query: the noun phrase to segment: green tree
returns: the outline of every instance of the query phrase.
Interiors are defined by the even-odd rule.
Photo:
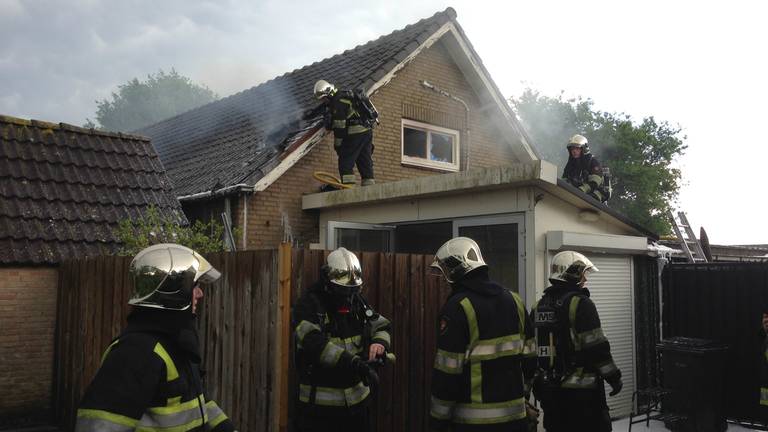
[[[681,176],[680,170],[672,167],[673,160],[682,154],[687,147],[684,143],[686,137],[681,135],[682,129],[648,117],[637,123],[627,114],[602,112],[596,110],[591,99],[564,99],[562,93],[556,97],[545,96],[532,89],[526,89],[521,96],[510,101],[544,159],[557,164],[561,173],[569,158],[565,146],[571,136],[578,133],[588,137],[591,151],[605,167],[609,167],[613,178],[613,195],[609,202],[610,207],[616,209],[641,225],[662,235],[671,234],[671,226],[666,215],[678,198]]]
[[[224,226],[213,220],[209,222],[196,221],[192,226],[181,226],[176,219],[169,216],[162,216],[156,207],[151,206],[142,218],[136,220],[124,219],[120,221],[115,233],[122,246],[118,253],[120,255],[134,255],[148,246],[161,243],[177,243],[188,247],[200,253],[218,252],[226,250],[223,238]],[[233,234],[237,237],[237,231]]]
[[[96,123],[89,119],[85,125],[87,127],[96,127],[107,130],[128,132],[133,131],[213,101],[217,99],[217,95],[205,86],[192,83],[190,79],[171,69],[171,73],[166,73],[162,70],[155,74],[148,75],[146,81],[141,81],[135,78],[119,86],[117,93],[113,92],[110,99],[97,100]]]

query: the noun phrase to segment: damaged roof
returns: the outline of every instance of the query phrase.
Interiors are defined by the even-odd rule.
[[[321,127],[317,119],[302,120],[302,113],[319,105],[312,96],[315,80],[322,78],[334,83],[341,88],[364,88],[368,90],[414,52],[425,41],[450,20],[455,23],[456,13],[451,7],[431,17],[334,56],[285,74],[252,88],[142,129],[136,132],[150,137],[174,184],[177,195],[183,199],[240,185],[252,186],[273,168],[303,139]]]
[[[57,124],[33,120],[26,120],[0,115],[0,264],[55,264],[65,259],[116,253],[119,245],[113,232],[121,219],[141,217],[150,205],[155,205],[162,216],[169,216],[181,222],[187,223],[163,166],[147,138],[119,133],[102,132],[61,123]]]

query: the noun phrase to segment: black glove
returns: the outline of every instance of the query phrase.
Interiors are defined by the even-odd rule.
[[[612,389],[612,390],[609,394],[609,396],[614,396],[618,394],[621,391],[623,387],[623,383],[620,377],[618,378],[612,379],[612,380],[608,382]]]
[[[377,389],[379,382],[379,378],[377,373],[364,360],[357,356],[355,356],[350,363],[353,371],[357,373],[364,385],[371,387],[371,389]]]

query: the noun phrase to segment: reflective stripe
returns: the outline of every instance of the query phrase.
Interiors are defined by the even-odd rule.
[[[172,406],[156,407],[151,407],[146,410],[152,413],[160,415],[176,414],[175,413],[187,410],[194,409],[199,411],[200,400],[204,400],[204,395],[199,395],[200,399],[196,398],[187,401],[182,403],[178,403]]]
[[[108,355],[116,344],[119,342],[119,339],[117,339],[109,345],[103,354],[101,358],[101,360],[100,364],[104,364],[103,363]]]
[[[350,135],[360,134],[366,132],[370,130],[369,128],[361,125],[352,125],[347,128],[347,133]]]
[[[380,341],[384,342],[389,345],[391,342],[389,333],[385,331],[379,331],[375,332],[372,338],[373,341]]]
[[[137,430],[144,431],[153,431],[157,430],[168,431],[186,431],[199,426],[206,422],[208,417],[207,412],[201,419],[200,403],[204,401],[204,397],[201,395],[196,398],[174,406],[156,407],[148,408],[137,426]]]
[[[355,184],[356,182],[356,178],[354,174],[350,174],[348,175],[343,175],[342,178],[342,183],[345,184]]]
[[[342,144],[343,142],[343,138],[335,138],[334,141],[334,146],[335,148],[339,148]]]
[[[77,414],[77,419],[75,428],[75,432],[86,432],[97,431],[114,432],[133,431],[139,421],[135,419],[121,415],[102,410],[86,409],[78,409]]]
[[[598,367],[598,369],[599,373],[603,376],[608,376],[616,372],[618,369],[612,360]]]
[[[536,338],[531,338],[527,340],[526,339],[525,344],[523,350],[523,355],[526,356],[536,356],[537,354],[537,343]]]
[[[333,128],[336,129],[342,129],[346,128],[346,120],[344,119],[340,120],[334,120],[333,123]]]
[[[570,334],[572,342],[573,342],[575,351],[580,351],[581,349],[580,341],[576,337],[574,327],[575,327],[576,317],[578,307],[581,297],[576,295],[571,298],[571,301],[569,307],[569,320]]]
[[[362,352],[362,337],[359,335],[351,337],[342,339],[343,338],[333,337],[329,339],[330,342],[340,347],[353,354],[357,354]]]
[[[472,353],[479,338],[479,330],[475,311],[471,301],[467,298],[463,298],[460,303],[467,319],[470,334],[469,340],[468,353]],[[472,402],[478,403],[482,403],[482,370],[480,362],[469,359],[470,367],[470,376],[471,398]]]
[[[315,404],[327,406],[352,406],[364,401],[370,393],[370,389],[361,382],[352,387],[346,388],[316,387],[315,394]],[[310,385],[300,384],[299,400],[305,403],[309,403],[312,388]]]
[[[761,395],[760,404],[763,405],[768,405],[768,388],[763,387],[762,389],[761,387]]]
[[[221,408],[213,401],[208,401],[205,405],[205,410],[208,421],[206,424],[206,430],[210,430],[214,429],[217,425],[224,421],[228,419],[228,418]]]
[[[519,322],[519,330],[521,337],[521,339],[525,339],[525,316],[526,316],[524,303],[518,294],[512,291],[510,291],[516,304],[518,312]]]
[[[452,410],[456,402],[445,401],[432,396],[430,406],[430,415],[435,418],[441,420],[449,420],[452,415]]]
[[[179,375],[174,363],[169,355],[162,345],[158,342],[155,346],[153,351],[163,360],[166,366],[166,380],[169,382],[179,377]]]
[[[438,349],[435,357],[434,368],[449,374],[461,374],[464,366],[464,353],[455,353]]]
[[[578,339],[582,350],[603,342],[606,341],[602,328],[598,328],[588,331],[576,334]]]
[[[321,332],[320,326],[311,322],[304,320],[302,320],[295,328],[296,340],[300,348],[302,343],[305,336],[313,331]]]
[[[577,370],[564,379],[561,387],[568,388],[595,388],[597,381],[597,376],[592,373],[584,373],[582,368],[577,368]]]
[[[593,182],[599,186],[603,184],[603,178],[601,175],[591,174],[587,177],[587,182]]]
[[[520,338],[519,334],[511,335],[493,339],[479,341],[468,357],[472,360],[488,360],[508,356],[522,354],[524,343]]]
[[[332,367],[336,365],[340,357],[345,350],[330,341],[325,344],[325,346],[320,355],[319,362],[324,365]]]
[[[456,423],[471,424],[489,424],[502,423],[524,418],[526,417],[526,411],[523,397],[509,402],[477,404],[456,404],[453,413],[453,420]]]

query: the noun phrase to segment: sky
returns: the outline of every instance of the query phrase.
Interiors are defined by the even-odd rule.
[[[484,1],[480,0],[353,2],[330,1],[162,0],[0,0],[0,114],[81,125],[95,114],[96,100],[106,99],[125,81],[171,68],[225,97],[282,74],[326,58],[415,22],[451,6],[457,11],[458,21],[504,96],[517,96],[528,86],[552,97],[560,93],[592,99],[598,110],[627,113],[638,121],[647,115],[682,127],[688,149],[674,164],[682,170],[683,182],[676,207],[686,212],[695,230],[704,225],[712,244],[768,244],[768,207],[766,196],[768,133],[762,126],[768,123],[768,31],[768,1],[702,1]]]

